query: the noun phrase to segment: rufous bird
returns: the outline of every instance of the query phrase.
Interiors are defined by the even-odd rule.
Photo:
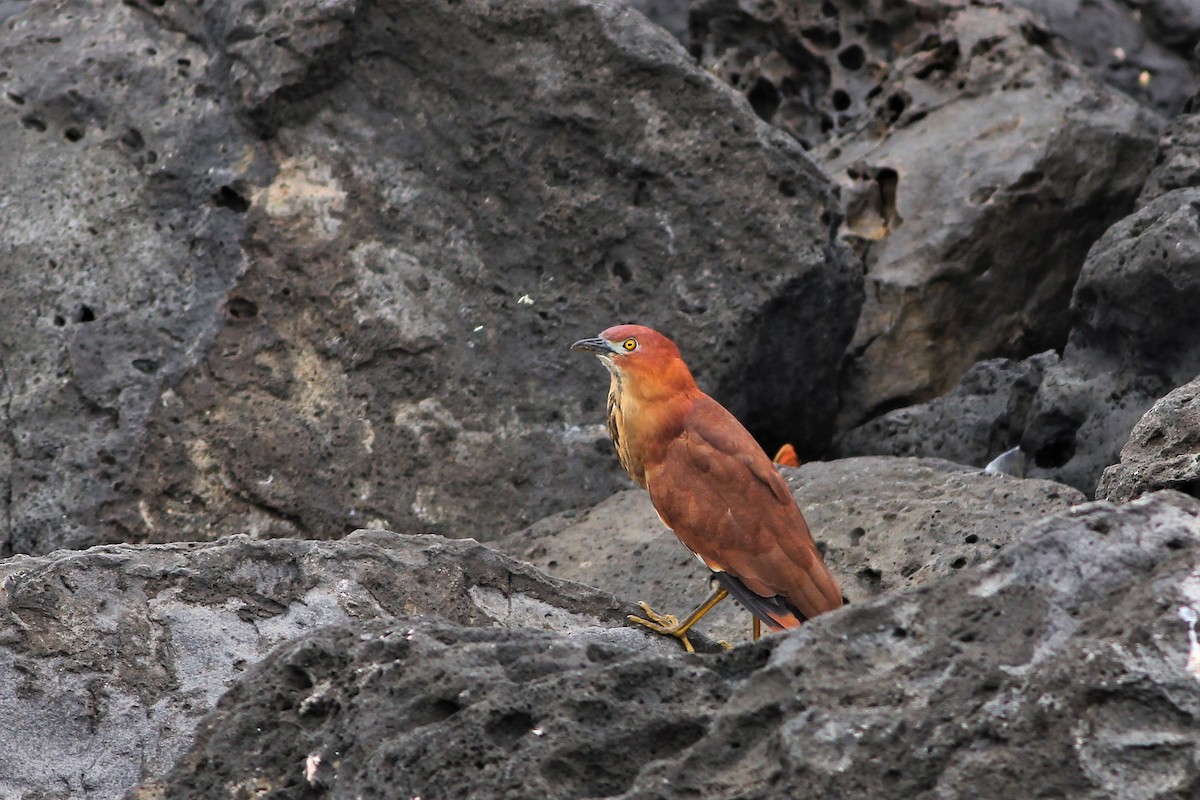
[[[731,594],[754,617],[753,636],[759,638],[762,622],[774,631],[798,626],[805,620],[843,605],[839,585],[825,565],[786,482],[753,437],[726,408],[699,389],[676,344],[656,331],[640,325],[619,325],[571,345],[571,349],[594,353],[609,371],[608,429],[622,466],[639,486],[648,490],[661,520],[714,574],[718,587],[711,597],[683,620],[655,612],[645,603],[639,603],[647,617],[630,616],[629,620],[680,640],[690,653],[694,650],[686,634],[706,613]]]

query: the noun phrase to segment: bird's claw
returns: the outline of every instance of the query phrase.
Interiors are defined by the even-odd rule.
[[[643,611],[647,618],[634,615],[628,615],[628,621],[641,625],[657,633],[673,636],[681,642],[688,653],[695,653],[694,647],[687,638],[687,629],[680,630],[680,623],[674,615],[666,614],[660,614],[654,611],[644,601],[637,604]]]

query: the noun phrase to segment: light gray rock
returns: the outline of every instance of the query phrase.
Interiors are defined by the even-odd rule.
[[[1134,427],[1128,441],[1122,449],[1120,463],[1106,468],[1097,487],[1097,498],[1115,502],[1126,502],[1146,493],[1166,489],[1174,489],[1200,498],[1200,377],[1174,390],[1156,402]]]
[[[345,797],[530,798],[904,797],[919,800],[981,797],[1184,798],[1200,789],[1200,651],[1193,632],[1200,612],[1200,582],[1194,568],[1200,548],[1200,502],[1165,492],[1123,507],[1094,503],[1045,520],[987,564],[920,587],[855,604],[756,645],[713,656],[645,656],[546,633],[495,631],[407,621],[331,626],[281,648],[241,679],[202,725],[194,748],[160,781],[148,782],[134,798],[227,798],[231,793]]]
[[[867,457],[806,464],[797,469],[783,470],[817,543],[851,604],[886,592],[939,579],[994,556],[1034,522],[1086,499],[1079,491],[1047,481],[1023,481],[933,459]],[[639,489],[621,492],[590,509],[551,517],[494,543],[503,550],[554,575],[600,587],[624,598],[647,601],[654,610],[683,616],[707,597],[709,573],[659,520],[647,493]],[[728,601],[699,623],[699,629],[716,638],[736,643],[749,639],[749,615]]]

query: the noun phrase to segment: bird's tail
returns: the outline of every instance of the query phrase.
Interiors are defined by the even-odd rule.
[[[808,618],[785,597],[779,594],[773,597],[764,597],[753,592],[738,578],[722,571],[714,571],[714,577],[742,607],[759,619],[771,630],[779,630],[798,627]]]

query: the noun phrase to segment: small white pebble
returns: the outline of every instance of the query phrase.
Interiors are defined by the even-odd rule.
[[[531,730],[531,733],[536,736],[543,736],[545,732],[543,728],[538,727]]]

